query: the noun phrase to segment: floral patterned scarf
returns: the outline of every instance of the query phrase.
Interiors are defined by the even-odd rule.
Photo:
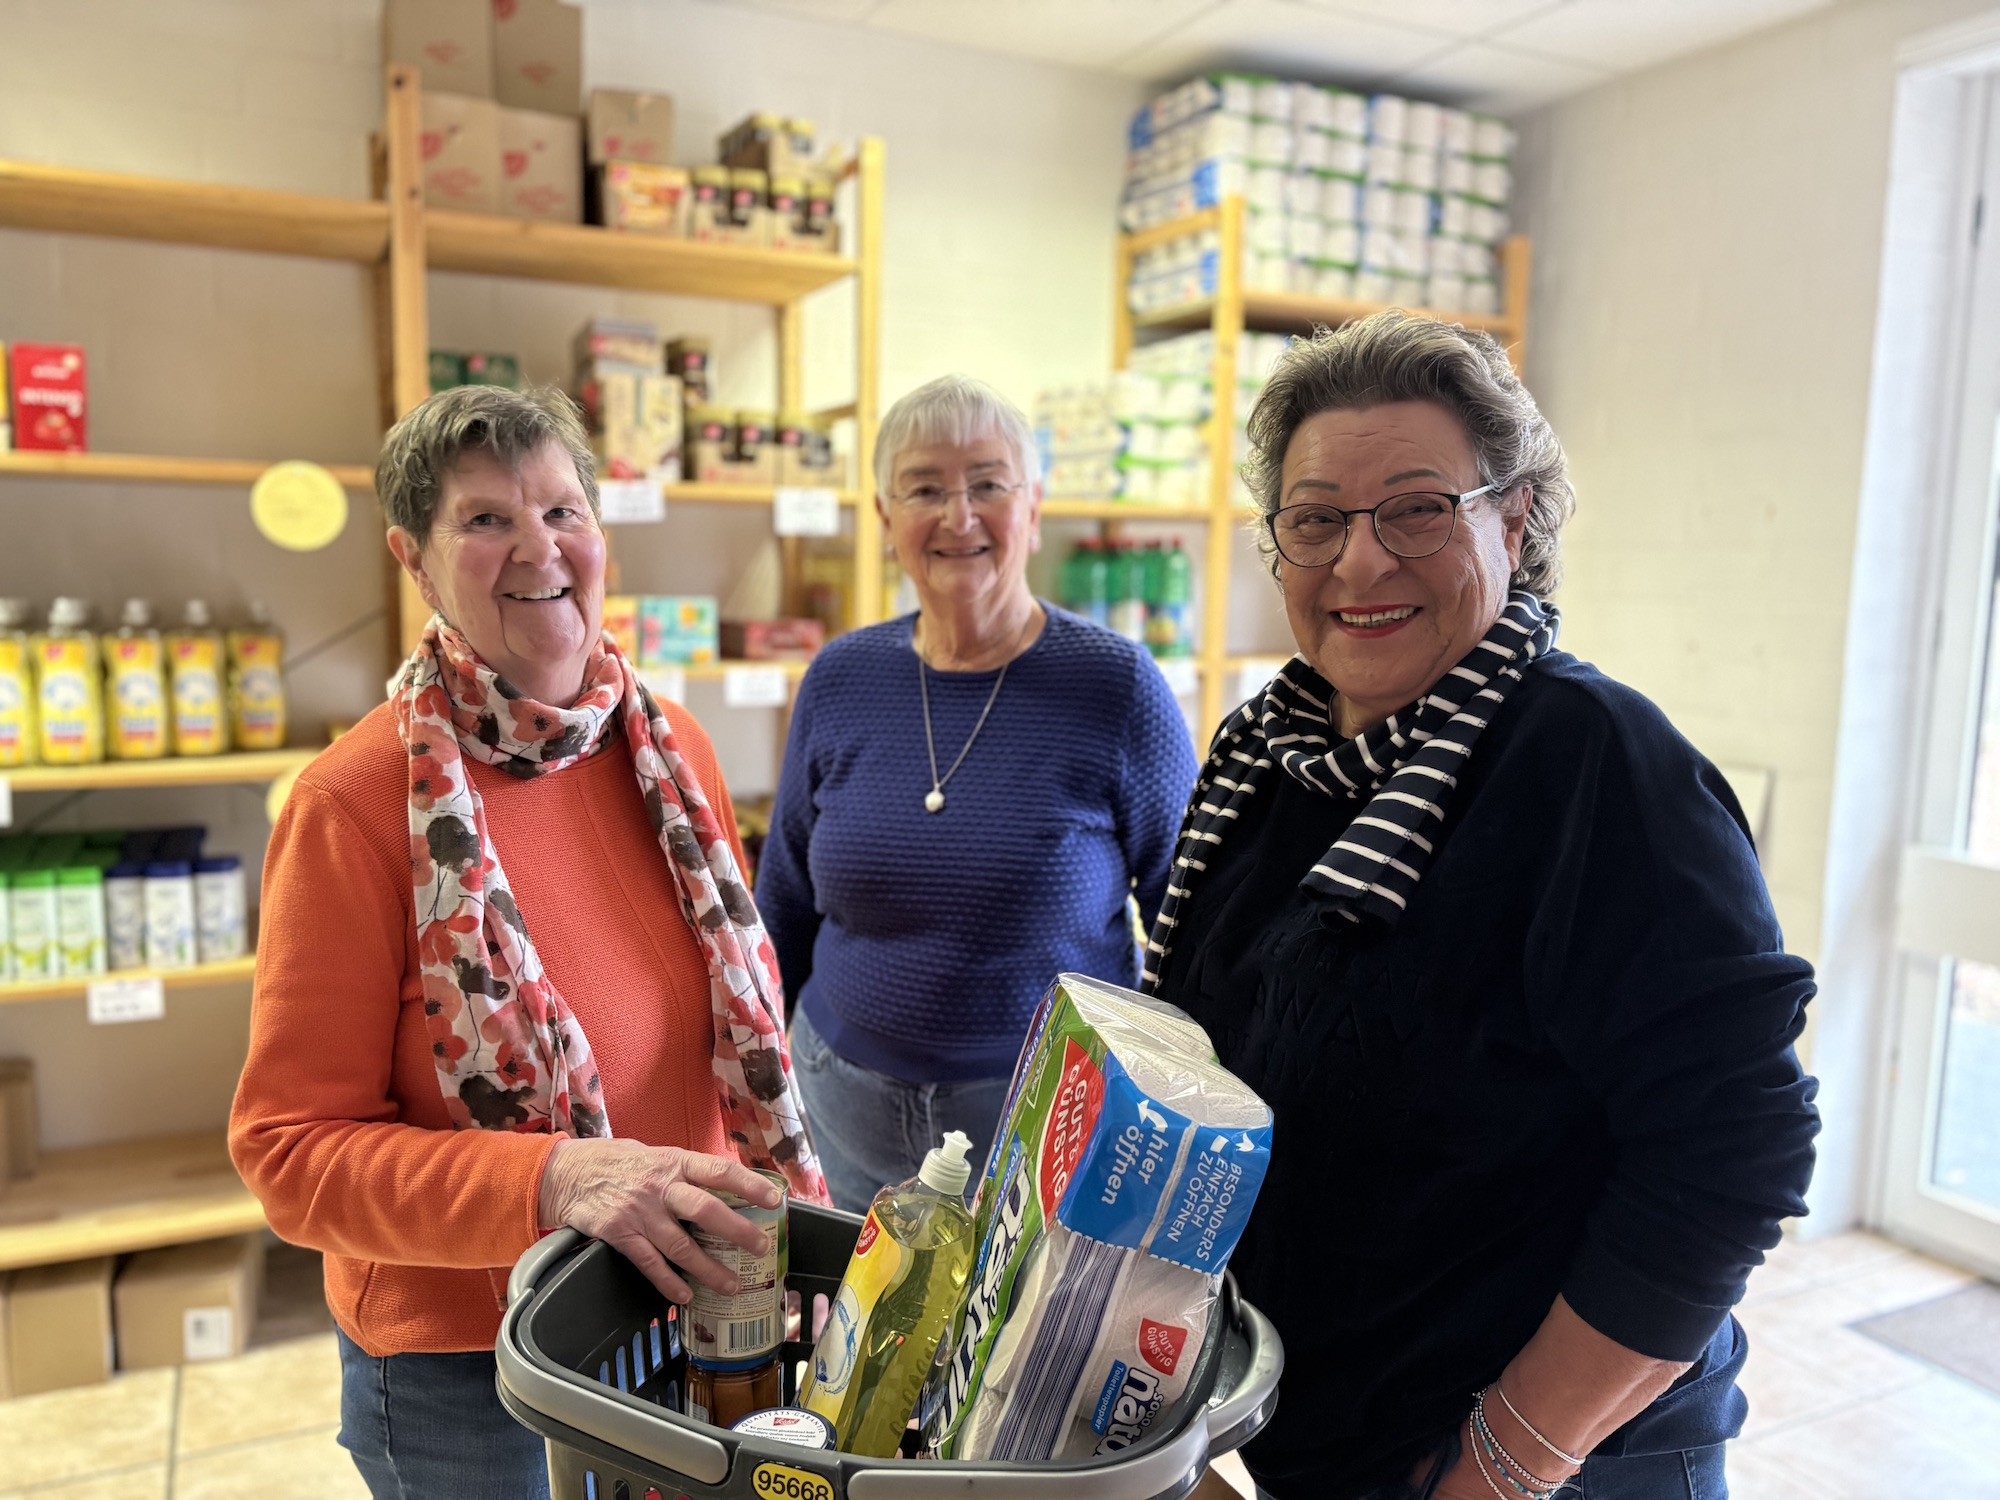
[[[530,702],[483,663],[454,629],[435,616],[389,691],[409,762],[411,848],[417,934],[427,1022],[441,1090],[455,1127],[603,1137],[611,1134],[597,1068],[576,1016],[544,970],[498,861],[465,756],[527,779],[560,771],[605,749],[620,729],[631,751],[641,795],[708,967],[715,1039],[713,1064],[723,1124],[745,1165],[782,1172],[795,1196],[821,1204],[829,1201],[791,1077],[783,1030],[783,995],[775,955],[719,822],[659,708],[614,643],[602,640],[586,663],[583,694],[566,710]]]

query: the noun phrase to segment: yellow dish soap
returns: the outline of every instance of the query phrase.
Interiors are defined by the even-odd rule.
[[[961,1199],[971,1171],[966,1156],[972,1141],[955,1130],[928,1153],[916,1178],[882,1189],[874,1199],[814,1354],[811,1377],[801,1405],[833,1423],[840,1452],[886,1458],[897,1452],[940,1343],[950,1336],[964,1307],[974,1251],[973,1222]]]
[[[224,644],[205,602],[196,598],[186,604],[182,627],[167,635],[174,753],[185,757],[220,754],[228,749],[228,730],[224,700]]]
[[[0,598],[0,770],[34,764],[38,755],[35,702],[36,696],[33,649],[25,628],[29,619],[27,601]]]
[[[132,598],[123,607],[120,629],[103,637],[106,684],[107,750],[111,759],[138,760],[163,757],[169,749],[168,706],[163,645],[159,631],[153,627],[147,601]]]
[[[87,627],[89,606],[80,599],[64,597],[53,600],[46,635],[38,641],[35,653],[40,756],[43,763],[53,765],[91,764],[103,760],[104,734],[101,673],[97,641]]]
[[[283,665],[284,639],[262,603],[254,602],[249,606],[250,625],[228,633],[230,727],[236,748],[244,750],[282,749],[286,739],[287,709]]]

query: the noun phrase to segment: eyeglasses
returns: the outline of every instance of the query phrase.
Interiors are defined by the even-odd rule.
[[[1006,502],[1024,487],[1022,482],[1004,483],[994,479],[974,481],[962,489],[948,489],[942,486],[929,484],[917,486],[905,493],[889,497],[892,504],[904,509],[918,512],[942,509],[951,498],[962,493],[974,509],[992,509]]]
[[[1345,552],[1353,517],[1370,516],[1377,540],[1390,554],[1407,559],[1425,558],[1442,550],[1452,539],[1460,506],[1495,489],[1491,484],[1463,493],[1413,492],[1395,495],[1372,508],[1347,510],[1315,501],[1282,507],[1270,516],[1267,523],[1278,551],[1286,561],[1301,568],[1333,565]]]

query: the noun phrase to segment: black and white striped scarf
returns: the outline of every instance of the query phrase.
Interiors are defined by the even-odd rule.
[[[1332,798],[1371,799],[1301,882],[1355,922],[1365,913],[1392,925],[1399,919],[1429,863],[1457,779],[1480,734],[1534,661],[1551,651],[1559,629],[1558,610],[1534,594],[1516,590],[1480,644],[1419,700],[1358,737],[1334,738],[1331,685],[1299,655],[1222,725],[1195,788],[1181,833],[1167,891],[1147,945],[1142,981],[1148,991],[1157,988],[1183,907],[1207,866],[1207,860],[1277,765],[1304,784]]]

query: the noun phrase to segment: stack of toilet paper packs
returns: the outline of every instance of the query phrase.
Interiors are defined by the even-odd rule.
[[[979,1253],[960,1336],[939,1368],[925,1423],[935,1450],[944,1457],[1012,1461],[1076,1460],[1129,1448],[1183,1395],[1205,1343],[1225,1266],[1249,1217],[1268,1164],[1271,1115],[1261,1098],[1218,1064],[1205,1034],[1182,1011],[1123,989],[1066,973],[1045,1000],[1022,1053],[976,1207]]]

